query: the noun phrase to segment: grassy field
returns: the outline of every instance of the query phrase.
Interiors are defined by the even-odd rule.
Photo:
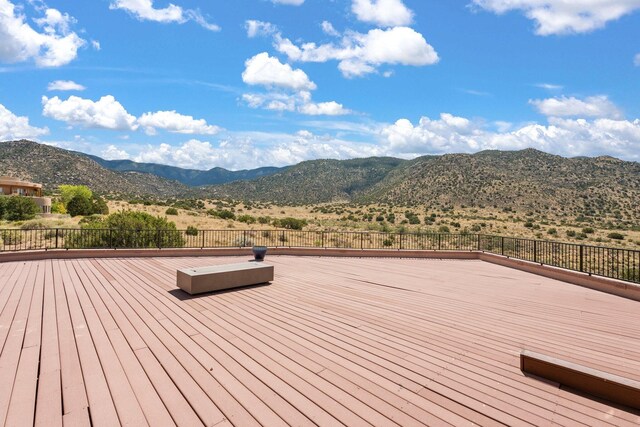
[[[478,209],[461,206],[448,208],[415,207],[407,208],[384,205],[357,205],[341,203],[299,206],[278,206],[266,203],[247,204],[228,201],[205,201],[187,203],[179,201],[173,204],[174,211],[168,210],[171,206],[123,201],[108,201],[110,212],[130,209],[167,217],[171,221],[175,222],[178,229],[186,229],[189,225],[198,229],[221,230],[229,229],[252,230],[273,230],[282,228],[278,222],[286,217],[305,221],[304,230],[413,232],[493,234],[532,239],[544,239],[603,246],[621,247],[631,249],[640,249],[640,226],[617,226],[614,218],[601,218],[597,221],[581,221],[575,218],[542,216],[529,212],[518,212],[493,208]],[[53,228],[78,228],[81,217],[71,218],[34,220],[43,226]],[[29,227],[34,221],[22,223],[1,223],[0,228]]]

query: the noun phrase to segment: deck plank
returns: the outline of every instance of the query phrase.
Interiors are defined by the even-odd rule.
[[[272,284],[192,297],[176,289],[175,269],[237,262],[246,258],[142,258],[55,260],[0,264],[0,381],[10,386],[0,389],[0,418],[8,425],[70,426],[113,425],[245,426],[274,425],[416,425],[562,425],[634,426],[640,424],[640,414],[522,375],[517,354],[523,349],[536,350],[640,381],[640,313],[637,302],[479,261],[326,258],[281,256],[267,259],[275,265],[276,277]]]

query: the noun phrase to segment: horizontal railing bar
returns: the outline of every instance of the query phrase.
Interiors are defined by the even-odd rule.
[[[617,248],[493,235],[409,232],[359,231],[294,230],[288,229],[252,230],[142,229],[123,230],[104,228],[56,228],[52,229],[0,229],[0,252],[12,252],[57,249],[179,248],[203,248],[248,247],[256,245],[274,247],[376,249],[448,251],[479,251],[600,276],[640,283],[640,250]]]

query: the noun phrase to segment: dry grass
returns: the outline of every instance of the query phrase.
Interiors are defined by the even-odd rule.
[[[456,207],[452,209],[435,209],[423,206],[408,208],[374,204],[368,205],[354,205],[343,203],[297,206],[278,206],[270,204],[258,204],[246,205],[242,203],[208,201],[203,209],[177,209],[179,215],[166,215],[167,206],[134,204],[124,201],[108,201],[110,212],[130,209],[145,212],[153,215],[166,216],[175,223],[178,229],[186,229],[189,225],[199,229],[220,230],[226,229],[255,230],[274,230],[273,220],[291,217],[308,221],[305,230],[381,231],[431,232],[436,233],[448,229],[452,234],[462,232],[500,235],[534,239],[545,239],[593,245],[640,249],[640,228],[620,230],[577,221],[561,215],[554,217],[537,215],[530,212],[506,212],[501,209]],[[246,215],[269,218],[269,223],[263,224],[257,222],[250,224],[236,220],[221,219],[206,213],[211,209],[224,209],[232,211],[236,216]],[[44,218],[35,220],[48,228],[78,228],[81,217],[71,218]],[[409,224],[405,212],[412,211],[420,219],[420,224]],[[0,228],[15,228],[24,226],[25,222],[2,222]],[[617,240],[607,237],[614,232],[623,234],[624,240]],[[592,228],[594,233],[582,234],[585,228]],[[390,212],[396,217],[393,223],[387,218]],[[432,215],[436,215],[433,221],[424,221]],[[377,221],[379,215],[384,217],[383,221]],[[598,223],[607,223],[606,218]],[[370,214],[371,220],[365,219]]]

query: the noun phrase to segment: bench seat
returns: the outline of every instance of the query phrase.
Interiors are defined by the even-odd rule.
[[[274,266],[260,262],[244,262],[246,263],[228,264],[206,267],[181,269],[177,270],[177,286],[191,295],[264,283],[272,281],[274,277]]]

